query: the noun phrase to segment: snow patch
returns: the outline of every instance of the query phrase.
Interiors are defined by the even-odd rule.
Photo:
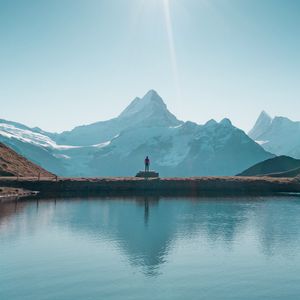
[[[67,159],[71,159],[71,157],[67,155],[61,154],[54,154],[54,157],[58,158]]]
[[[102,143],[94,145],[92,146],[98,148],[103,148],[111,144],[111,141],[107,141]]]
[[[81,148],[81,146],[79,146],[57,145],[52,139],[47,136],[29,130],[16,127],[16,126],[3,123],[0,123],[0,135],[1,135],[10,139],[14,138],[23,142],[33,144],[42,147],[55,149],[60,150],[64,150],[77,148]]]
[[[179,124],[181,125],[173,126],[168,127],[171,129],[175,129],[179,128],[183,126],[183,124]]]
[[[258,140],[254,142],[258,143],[256,144],[263,145],[269,142],[268,140],[266,141],[260,141]]]

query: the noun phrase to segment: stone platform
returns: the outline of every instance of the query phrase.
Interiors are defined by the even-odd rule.
[[[154,171],[146,171],[148,172],[143,171],[139,171],[136,175],[136,177],[143,178],[159,178],[159,173],[158,173]]]

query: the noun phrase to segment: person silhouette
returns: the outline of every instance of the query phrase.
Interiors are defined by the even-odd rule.
[[[145,164],[145,172],[149,172],[150,160],[148,156],[147,155],[144,162]]]

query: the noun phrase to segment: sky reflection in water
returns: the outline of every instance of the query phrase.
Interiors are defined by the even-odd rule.
[[[300,292],[300,217],[299,197],[271,197],[269,198],[220,198],[182,199],[148,198],[122,199],[83,199],[12,203],[0,204],[0,299],[181,299],[185,296],[189,299],[297,299]]]

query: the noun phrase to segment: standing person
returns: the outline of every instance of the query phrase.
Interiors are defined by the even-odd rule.
[[[149,172],[150,160],[148,156],[147,155],[144,162],[145,164],[145,172]]]

